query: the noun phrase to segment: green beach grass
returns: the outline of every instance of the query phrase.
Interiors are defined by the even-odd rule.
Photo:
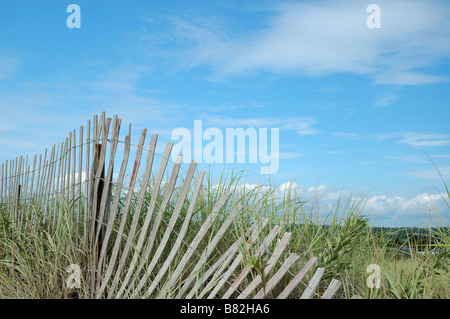
[[[277,187],[265,186],[246,188],[243,174],[222,175],[216,183],[209,174],[204,182],[188,231],[180,250],[157,289],[162,298],[185,298],[178,293],[182,283],[190,274],[200,255],[196,253],[178,282],[170,286],[169,279],[187,246],[192,240],[223,192],[230,191],[232,196],[197,251],[201,252],[212,239],[230,212],[239,204],[244,206],[209,258],[206,265],[212,265],[222,253],[241,236],[248,235],[250,225],[267,217],[269,222],[260,238],[264,237],[273,226],[280,225],[282,229],[271,247],[270,252],[285,232],[291,232],[292,236],[282,256],[282,261],[291,253],[296,253],[301,257],[266,298],[274,298],[311,257],[316,256],[319,260],[303,281],[308,282],[317,267],[325,268],[324,277],[314,298],[319,298],[333,277],[339,279],[343,285],[334,298],[350,298],[355,295],[365,298],[378,299],[414,298],[412,299],[450,298],[449,246],[450,242],[448,227],[436,211],[436,217],[440,222],[439,227],[428,230],[434,239],[428,246],[408,238],[401,243],[392,241],[392,233],[385,231],[375,231],[369,219],[364,216],[364,198],[356,200],[338,201],[335,207],[320,206],[320,195],[307,203],[291,187],[280,192]],[[2,204],[0,211],[0,298],[92,298],[93,294],[87,281],[82,279],[80,288],[75,290],[67,288],[68,266],[74,263],[86,272],[91,249],[84,244],[81,225],[77,225],[72,203],[67,203],[60,199],[57,204],[61,222],[54,225],[52,220],[45,220],[39,206],[32,202],[18,208],[21,219],[15,221],[8,205]],[[263,279],[263,288],[269,275],[263,271],[270,254],[257,257],[242,244],[239,250],[244,264],[250,267],[252,273],[244,280],[243,287],[259,274]],[[167,246],[160,260],[164,261],[181,228],[190,200],[186,200]],[[367,283],[369,276],[368,265],[379,265],[380,285],[371,289]],[[161,240],[174,208],[172,203],[165,212],[154,248]],[[137,229],[142,226],[150,199],[154,179],[151,179]],[[419,249],[424,253],[406,254],[392,249],[398,247]],[[116,236],[119,222],[118,218],[108,246],[111,251]],[[305,286],[299,285],[289,298],[300,298]],[[181,188],[181,181],[175,189],[171,203],[175,202]],[[426,253],[430,248],[439,248],[439,254]],[[206,269],[200,269],[195,276],[195,282]],[[162,201],[162,189],[157,202],[157,209]],[[126,228],[130,228],[132,216],[128,217]],[[155,266],[155,273],[160,269],[162,261]],[[138,298],[145,297],[144,293],[129,297]],[[272,275],[281,265],[277,264],[272,271]],[[137,194],[131,204],[136,204]],[[447,185],[444,181],[445,188],[449,196]],[[448,198],[443,198],[449,206]]]

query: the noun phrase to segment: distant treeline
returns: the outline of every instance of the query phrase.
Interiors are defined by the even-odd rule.
[[[429,228],[411,227],[399,227],[395,228],[389,227],[375,227],[367,226],[364,231],[380,235],[382,237],[388,240],[390,246],[394,248],[402,246],[406,247],[411,246],[419,250],[425,249],[428,245],[428,249],[432,249],[434,245],[443,243],[445,238],[450,237],[450,227]],[[319,231],[330,232],[332,227],[336,232],[336,227],[340,229],[340,226],[319,225],[309,224],[308,227],[311,231],[315,232]],[[305,225],[297,225],[288,226],[288,229],[293,232],[301,230]]]
[[[371,230],[375,233],[379,233],[385,235],[393,245],[403,245],[408,242],[413,245],[422,246],[437,244],[441,243],[443,236],[450,237],[450,227],[429,228],[409,227],[396,228],[384,227],[371,227]]]

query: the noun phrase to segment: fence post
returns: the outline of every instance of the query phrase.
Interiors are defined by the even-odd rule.
[[[105,174],[104,165],[102,165],[102,170],[100,174],[100,178],[98,186],[97,197],[95,211],[95,216],[93,216],[95,225],[96,231],[98,227],[102,228],[102,225],[98,225],[98,219],[100,212],[100,206],[104,185]],[[98,143],[95,146],[94,162],[95,172],[93,172],[94,176],[98,176],[98,171],[100,164],[100,156],[102,144]],[[99,253],[100,249],[97,249],[102,246],[102,231],[101,229],[99,237],[98,242],[95,248],[95,253]]]
[[[19,183],[18,188],[17,202],[17,206],[19,206],[20,202],[21,192],[21,186]]]
[[[93,180],[91,184],[93,187],[95,184],[95,180],[96,176],[101,176],[100,177],[98,185],[98,190],[96,194],[96,201],[94,199],[94,189],[92,189],[91,194],[90,203],[92,216],[92,221],[94,224],[94,235],[91,239],[92,255],[92,270],[96,270],[99,258],[99,254],[101,250],[102,242],[102,237],[101,225],[98,225],[98,220],[101,200],[104,183],[104,164],[103,167],[102,172],[98,175],[98,172],[100,164],[100,157],[102,144],[96,142],[94,148],[93,163],[93,171],[91,172]],[[97,276],[101,276],[93,271],[91,281],[91,287],[94,288]],[[100,227],[100,232],[99,237],[97,242],[95,235],[98,227]],[[93,207],[95,202],[97,207]]]

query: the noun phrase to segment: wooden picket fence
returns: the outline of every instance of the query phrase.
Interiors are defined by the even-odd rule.
[[[174,162],[169,161],[173,143],[167,143],[157,171],[150,198],[147,194],[156,152],[157,135],[151,135],[148,149],[144,146],[147,130],[141,131],[129,180],[125,183],[131,147],[131,124],[123,142],[119,138],[121,120],[116,116],[107,119],[104,112],[87,123],[86,130],[82,125],[77,135],[75,130],[62,142],[29,161],[28,157],[20,157],[1,164],[0,203],[7,203],[8,213],[16,219],[19,226],[38,220],[36,216],[30,216],[23,209],[30,201],[40,208],[50,225],[57,226],[61,219],[60,206],[61,199],[69,203],[84,244],[90,247],[89,259],[83,273],[83,278],[90,288],[90,298],[131,298],[135,297],[158,298],[259,298],[273,297],[273,290],[278,291],[276,298],[284,299],[289,297],[296,288],[304,289],[301,298],[333,298],[341,286],[341,281],[333,279],[324,292],[317,293],[325,269],[319,267],[307,284],[303,281],[310,270],[315,268],[317,258],[313,257],[305,263],[299,272],[293,273],[294,266],[303,262],[301,256],[285,251],[292,234],[284,231],[278,224],[267,230],[269,219],[254,222],[246,236],[242,236],[217,256],[218,245],[243,207],[239,204],[229,212],[224,212],[232,193],[224,192],[219,198],[192,240],[186,242],[200,193],[205,172],[201,171],[194,177],[198,165],[192,160],[184,177],[176,199],[172,198],[181,171],[182,155]],[[241,253],[242,249],[253,252],[254,257],[268,256],[263,275],[255,275]],[[114,169],[119,144],[124,144],[119,173],[115,175]],[[169,163],[173,166],[168,182],[163,181]],[[168,220],[164,219],[164,214],[169,206],[173,209]],[[190,199],[185,215],[181,213],[190,193]],[[278,287],[285,277],[291,278],[283,287]],[[145,163],[141,165],[144,150],[147,155]],[[175,230],[175,224],[182,225]]]

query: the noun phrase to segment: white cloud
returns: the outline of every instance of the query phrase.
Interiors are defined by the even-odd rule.
[[[374,82],[378,84],[401,85],[422,85],[431,84],[448,81],[450,79],[445,76],[423,74],[423,73],[403,71],[402,69],[397,72],[391,71],[374,75]]]
[[[431,193],[425,192],[421,194],[409,197],[410,198],[394,195],[358,195],[345,189],[336,189],[328,185],[320,185],[312,187],[305,187],[300,185],[293,181],[280,184],[272,194],[280,201],[287,192],[295,193],[302,200],[306,201],[302,208],[306,212],[318,212],[321,218],[327,218],[328,214],[332,212],[331,217],[337,212],[341,217],[349,213],[349,207],[356,208],[358,203],[360,203],[359,210],[365,215],[370,217],[371,221],[379,225],[396,227],[409,226],[423,226],[430,222],[430,217],[435,220],[438,214],[442,220],[448,217],[449,207],[450,200],[445,193]],[[268,186],[261,187],[257,184],[243,184],[234,186],[236,191],[249,191],[257,189],[259,194],[263,194],[274,189]],[[336,211],[339,202],[339,212]]]
[[[450,134],[432,133],[404,132],[393,132],[378,134],[362,134],[356,133],[336,132],[332,133],[333,136],[342,137],[351,140],[370,140],[374,141],[379,142],[391,139],[397,139],[396,143],[406,144],[410,146],[417,147],[430,147],[445,146],[450,144]]]
[[[280,186],[279,185],[279,190],[282,191],[290,190],[291,189],[295,189],[299,187],[295,182],[288,182],[286,183],[285,183]]]
[[[387,107],[388,106],[396,102],[400,97],[399,95],[393,94],[389,94],[380,98],[375,102],[375,106],[381,108]]]
[[[448,59],[450,52],[450,22],[448,18],[450,11],[449,3],[442,1],[377,1],[381,8],[382,27],[378,29],[369,29],[366,25],[367,14],[366,7],[371,2],[346,0],[338,1],[326,0],[309,3],[286,3],[274,7],[264,29],[258,30],[247,30],[238,34],[225,32],[219,26],[213,27],[210,21],[206,24],[177,19],[174,23],[179,38],[189,40],[192,46],[190,53],[186,56],[185,64],[189,66],[210,65],[218,76],[232,76],[246,74],[252,72],[270,72],[281,74],[319,75],[344,72],[369,75],[376,83],[399,85],[416,85],[440,82],[448,79],[438,74],[429,74],[420,70],[437,65],[442,59]]]
[[[235,128],[239,127],[270,128],[278,128],[281,130],[293,131],[301,136],[317,134],[321,132],[312,126],[317,123],[317,119],[306,117],[287,117],[255,118],[240,118],[218,117],[213,117],[208,119],[209,124],[219,127],[231,127]]]
[[[450,144],[450,135],[446,134],[425,134],[409,133],[405,133],[405,137],[397,142],[402,143],[412,146],[424,147],[429,146],[444,146]]]
[[[279,158],[282,159],[291,159],[303,157],[304,155],[303,153],[289,152],[280,152],[279,154]]]
[[[449,180],[450,178],[450,166],[441,166],[443,167],[439,167],[440,176],[436,169],[430,169],[418,170],[405,173],[403,174],[409,176],[410,176],[421,179],[426,178],[426,179],[441,180],[442,178],[445,180]]]
[[[346,203],[352,202],[357,203],[362,201],[361,207],[363,214],[371,216],[375,221],[379,219],[391,225],[404,226],[418,225],[417,222],[424,223],[429,222],[429,217],[435,218],[437,213],[442,218],[446,218],[449,211],[448,203],[450,203],[448,196],[444,193],[430,193],[426,192],[409,198],[393,195],[358,196],[347,190],[336,189],[328,185],[320,185],[316,187],[302,187],[293,182],[282,184],[278,189],[282,192],[293,188],[302,199],[317,200],[314,205],[319,205],[322,213],[334,210],[339,200],[341,207],[345,207]],[[305,211],[308,211],[308,205],[312,205],[312,203],[305,205]],[[408,223],[406,225],[401,223]]]
[[[439,215],[449,210],[442,197],[444,197],[448,201],[448,196],[444,194],[434,194],[424,193],[408,199],[400,196],[391,197],[384,195],[379,195],[368,198],[365,203],[365,212],[376,215],[396,214],[397,215],[405,216],[417,214],[432,213],[436,210]]]
[[[408,163],[429,163],[429,161],[426,157],[425,155],[404,155],[400,156],[386,156],[383,158],[395,160]]]

